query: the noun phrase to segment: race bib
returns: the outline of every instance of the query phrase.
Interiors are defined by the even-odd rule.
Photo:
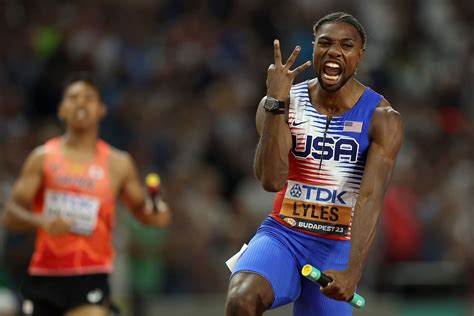
[[[285,195],[279,215],[288,224],[293,227],[307,231],[323,235],[330,235],[340,237],[345,237],[349,236],[353,210],[357,197],[357,193],[352,190],[342,190],[338,187],[313,185],[297,182],[289,180]]]
[[[74,223],[71,232],[83,235],[90,235],[95,228],[97,224],[98,213],[100,205],[99,199],[89,196],[79,194],[54,191],[48,190],[46,193],[44,211],[45,216],[51,217],[58,216],[72,220]]]

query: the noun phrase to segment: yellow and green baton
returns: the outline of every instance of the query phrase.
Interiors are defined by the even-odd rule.
[[[323,287],[326,287],[331,281],[332,283],[332,278],[322,272],[316,268],[309,264],[306,264],[302,269],[301,273],[305,277],[311,281],[318,284]],[[352,299],[348,301],[352,306],[356,308],[361,309],[365,306],[365,299],[360,295],[354,292]]]
[[[148,192],[150,198],[152,203],[152,207],[154,212],[158,212],[158,208],[156,198],[159,195],[161,187],[160,188],[161,180],[160,176],[156,173],[150,173],[146,175],[145,181]]]

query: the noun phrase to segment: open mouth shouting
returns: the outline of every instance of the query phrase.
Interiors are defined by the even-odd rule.
[[[326,62],[325,62],[321,70],[321,80],[328,86],[332,86],[336,85],[341,81],[342,75],[342,68],[340,64],[336,62],[332,61],[328,61]]]
[[[81,108],[79,109],[77,109],[74,113],[74,117],[77,121],[81,121],[87,119],[88,114],[86,110]]]

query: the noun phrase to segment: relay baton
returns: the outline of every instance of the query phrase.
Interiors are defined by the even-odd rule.
[[[156,212],[158,211],[157,203],[156,202],[156,198],[160,192],[160,185],[161,181],[160,176],[156,173],[150,173],[146,176],[145,181],[146,185],[150,198],[151,198],[153,211]]]
[[[329,283],[333,281],[332,278],[318,270],[318,269],[307,263],[302,269],[301,273],[305,277],[311,281],[318,284],[323,287],[326,287]],[[365,306],[365,299],[360,295],[354,292],[352,299],[348,301],[353,307],[360,309]]]

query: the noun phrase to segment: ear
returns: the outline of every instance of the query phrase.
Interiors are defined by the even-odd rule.
[[[359,62],[361,61],[365,54],[365,48],[360,48],[359,53]]]
[[[99,118],[102,120],[107,114],[107,106],[103,103],[101,101],[100,105],[99,114]]]
[[[64,107],[65,109],[63,102],[61,102],[58,107],[57,115],[60,121],[64,121],[65,119],[65,111]]]

